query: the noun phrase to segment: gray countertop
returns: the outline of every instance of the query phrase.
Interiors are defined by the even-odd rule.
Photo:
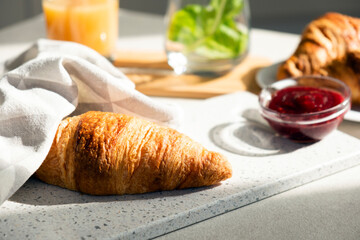
[[[319,239],[336,240],[340,239],[355,240],[360,240],[360,165],[333,175],[266,199],[187,227],[156,238],[160,240],[173,239],[192,239],[196,240],[209,239],[252,239],[263,240],[275,239],[279,240],[298,239]]]

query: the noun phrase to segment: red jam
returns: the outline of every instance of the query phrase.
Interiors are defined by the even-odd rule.
[[[282,89],[274,93],[267,107],[279,113],[280,114],[282,121],[277,121],[270,118],[266,118],[271,126],[281,135],[298,142],[312,142],[320,140],[331,131],[338,127],[344,116],[345,112],[338,116],[328,120],[310,124],[304,124],[300,122],[318,119],[328,116],[336,112],[335,110],[324,113],[323,110],[329,109],[339,104],[344,101],[344,97],[340,93],[330,90],[311,87],[294,86]]]
[[[287,87],[289,88],[282,89],[278,91],[273,95],[268,107],[280,113],[295,114],[310,113],[317,112],[328,109],[337,105],[344,101],[343,96],[339,93],[330,90],[322,89],[311,87]]]

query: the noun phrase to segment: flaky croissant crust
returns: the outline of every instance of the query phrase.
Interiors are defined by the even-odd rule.
[[[291,57],[287,60],[278,68],[277,79],[283,79],[289,77],[307,75],[318,75],[331,76],[339,79],[348,84],[352,92],[352,97],[353,103],[360,104],[360,19],[336,13],[328,13],[323,16],[309,23],[302,34],[301,40],[297,48]]]
[[[51,148],[47,157],[35,174],[38,178],[48,183],[90,194],[98,195],[119,194],[130,194],[213,185],[232,176],[231,164],[219,153],[208,151],[201,145],[178,131],[138,118],[122,114],[98,112],[89,112],[82,115],[65,119],[60,124]]]

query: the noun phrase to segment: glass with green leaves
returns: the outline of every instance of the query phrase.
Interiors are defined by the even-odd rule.
[[[235,65],[239,64],[246,55],[249,47],[250,14],[248,0],[169,0],[167,16],[167,25],[165,46],[169,64],[177,74],[188,73],[211,74],[222,74],[232,69]]]

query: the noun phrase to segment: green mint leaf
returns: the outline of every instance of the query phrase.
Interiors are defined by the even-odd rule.
[[[235,58],[246,50],[248,42],[248,37],[247,32],[241,32],[238,28],[234,19],[235,16],[240,13],[243,7],[243,0],[211,0],[210,5],[205,7],[195,4],[188,5],[174,14],[170,22],[167,34],[169,40],[183,44],[185,49],[184,54],[196,53],[197,55],[211,59],[218,59]]]
[[[244,0],[211,0],[210,5],[211,6],[215,9],[220,9],[222,4],[224,4],[223,17],[224,18],[231,18],[235,16],[239,13],[240,13],[243,8],[244,2]]]
[[[236,58],[240,54],[246,50],[247,42],[247,34],[244,34],[238,30],[228,26],[222,23],[212,37],[208,37],[203,43],[196,48],[195,52],[199,55],[206,57],[210,59],[217,59]]]
[[[211,38],[209,38],[200,46],[196,49],[195,53],[198,55],[205,57],[209,59],[222,59],[231,58],[233,54],[232,49],[222,44]]]
[[[168,39],[173,41],[182,43],[185,45],[189,45],[195,42],[199,39],[203,38],[206,30],[205,26],[206,16],[205,9],[200,5],[187,5],[184,9],[180,10],[174,14],[171,20],[167,35],[168,35]]]

